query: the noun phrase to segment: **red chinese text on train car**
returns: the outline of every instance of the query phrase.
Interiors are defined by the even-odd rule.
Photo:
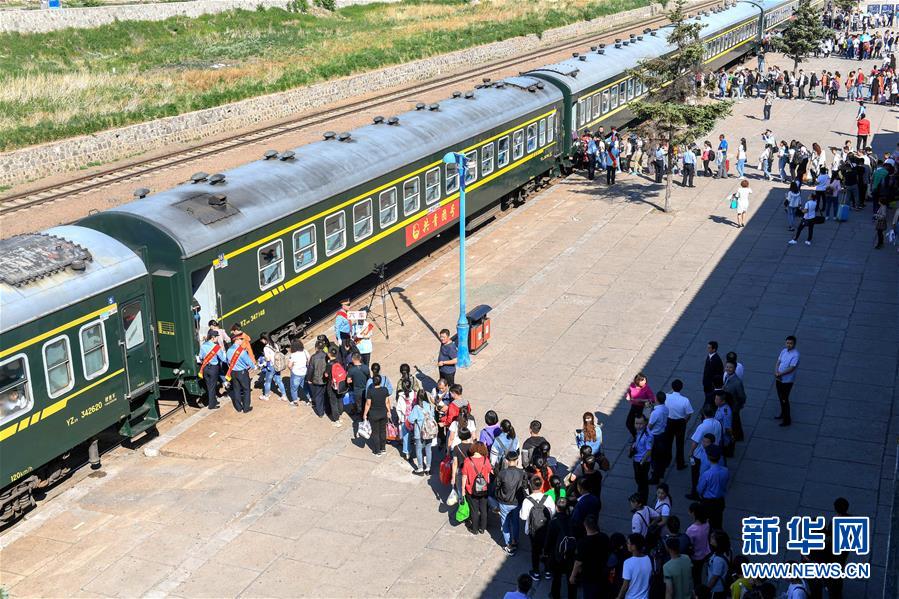
[[[438,207],[425,216],[418,219],[405,227],[405,234],[406,246],[408,247],[421,240],[452,222],[458,217],[459,205],[459,200],[457,199],[446,205]]]

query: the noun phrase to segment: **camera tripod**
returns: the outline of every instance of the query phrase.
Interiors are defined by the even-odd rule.
[[[397,316],[400,326],[405,326],[392,292],[389,279],[386,275],[386,264],[382,263],[374,265],[372,272],[378,276],[378,282],[372,291],[368,304],[368,312],[371,316],[372,321],[385,336],[389,340],[389,333],[388,324],[390,319],[388,314],[387,299],[389,297]],[[378,319],[378,315],[373,312],[374,301],[379,295],[383,312],[380,316],[384,321],[384,328],[381,329]]]

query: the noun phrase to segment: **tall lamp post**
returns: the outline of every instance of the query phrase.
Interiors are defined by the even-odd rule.
[[[457,323],[457,341],[458,349],[456,366],[460,368],[467,368],[471,363],[468,340],[470,327],[468,322],[466,310],[466,251],[465,247],[466,233],[466,190],[467,160],[464,154],[453,152],[447,152],[443,158],[443,163],[456,165],[460,191],[459,200],[459,315]]]

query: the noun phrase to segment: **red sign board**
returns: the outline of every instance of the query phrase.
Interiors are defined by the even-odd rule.
[[[459,200],[457,199],[446,205],[438,207],[419,219],[405,227],[405,234],[406,246],[408,247],[437,231],[456,220],[459,214]]]

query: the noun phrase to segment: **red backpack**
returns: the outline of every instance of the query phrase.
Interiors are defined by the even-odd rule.
[[[346,381],[347,377],[347,372],[341,363],[336,360],[332,362],[330,369],[330,377],[331,387],[339,394],[345,394],[347,391],[347,385]]]

